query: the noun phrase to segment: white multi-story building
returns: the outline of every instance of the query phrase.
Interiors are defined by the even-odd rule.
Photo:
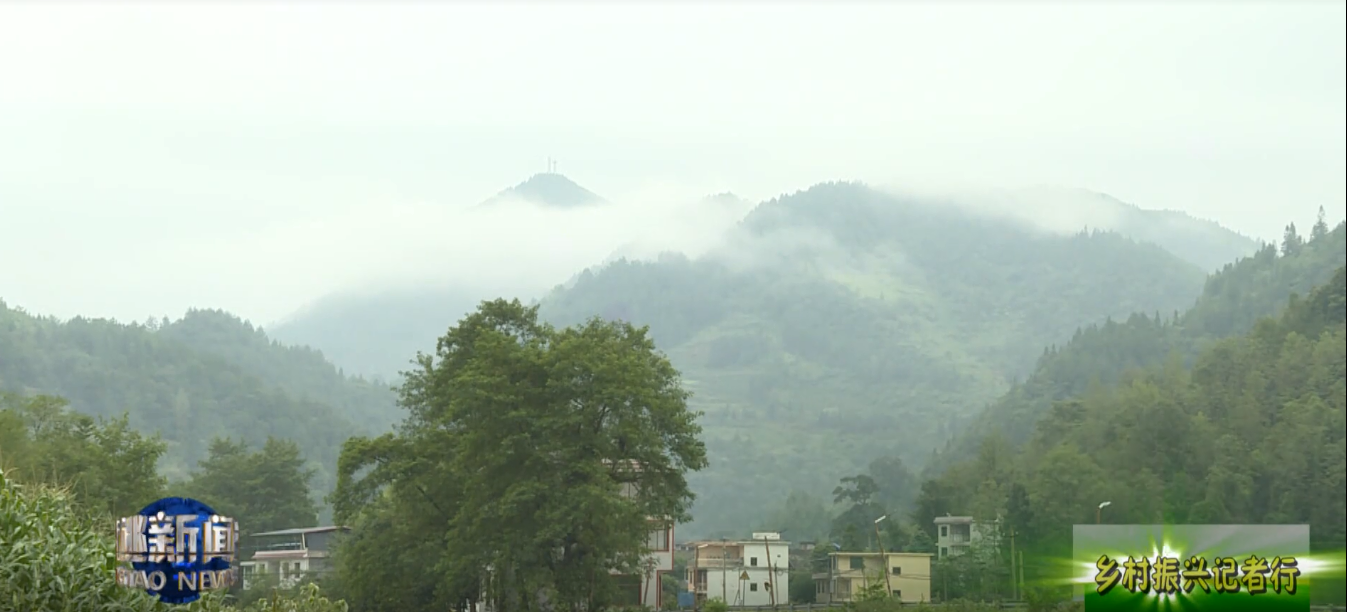
[[[713,599],[721,599],[731,606],[766,606],[789,603],[789,542],[782,540],[779,533],[754,533],[752,539],[746,540],[696,543],[687,571],[687,580],[698,604]]]
[[[937,527],[937,536],[938,558],[952,557],[962,555],[975,546],[981,545],[995,547],[999,546],[999,521],[980,522],[969,516],[947,516],[934,518],[934,522]]]

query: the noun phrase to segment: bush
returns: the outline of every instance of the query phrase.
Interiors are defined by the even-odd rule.
[[[0,472],[0,602],[15,610],[63,610],[73,612],[150,612],[167,608],[145,593],[117,586],[114,577],[116,563],[111,540],[111,527],[97,531],[90,521],[74,510],[67,491],[44,485],[19,485]]]
[[[321,597],[316,586],[307,584],[293,596],[285,597],[278,595],[255,603],[242,610],[225,605],[223,592],[210,593],[187,607],[168,607],[142,591],[120,587],[114,577],[116,562],[113,547],[111,523],[103,525],[74,505],[67,491],[47,485],[20,485],[0,472],[0,603],[5,610],[28,611],[59,610],[65,612],[347,612],[346,604]]]

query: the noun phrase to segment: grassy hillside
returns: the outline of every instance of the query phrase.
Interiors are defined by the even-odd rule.
[[[951,207],[896,197],[856,184],[831,182],[757,206],[721,250],[694,260],[671,255],[654,262],[621,261],[587,272],[543,300],[543,315],[557,324],[569,324],[592,316],[615,317],[650,326],[653,337],[683,372],[703,417],[713,467],[693,482],[700,495],[693,532],[742,527],[791,490],[830,491],[839,476],[856,472],[877,455],[893,455],[918,465],[980,407],[1003,393],[1014,379],[1029,374],[1042,345],[1065,341],[1076,327],[1138,311],[1170,311],[1190,305],[1201,289],[1202,270],[1155,245],[1138,243],[1115,233],[1047,234],[1016,223],[975,216]]]
[[[243,322],[222,313],[195,312],[180,321],[150,326],[77,318],[66,322],[34,316],[0,303],[0,390],[22,393],[49,393],[68,398],[73,409],[95,416],[129,415],[130,424],[140,431],[160,433],[169,447],[159,471],[171,479],[182,479],[206,454],[212,436],[233,436],[259,448],[268,436],[294,440],[318,473],[313,485],[324,494],[331,486],[340,445],[350,436],[378,429],[391,420],[391,393],[369,383],[343,377],[313,353],[280,348]]]

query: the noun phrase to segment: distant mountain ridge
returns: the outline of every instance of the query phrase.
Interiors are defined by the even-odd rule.
[[[539,173],[513,187],[507,189],[480,204],[480,206],[489,206],[512,200],[520,200],[542,206],[556,208],[573,208],[605,204],[606,200],[562,175],[557,173]]]
[[[1088,226],[1114,231],[1139,241],[1152,242],[1209,272],[1217,271],[1223,266],[1254,253],[1263,245],[1263,241],[1240,234],[1213,221],[1195,217],[1183,211],[1145,209],[1106,194],[1080,188],[1037,186],[1010,192],[1009,197],[1022,203],[1041,217],[1058,215],[1061,230],[1074,231]]]

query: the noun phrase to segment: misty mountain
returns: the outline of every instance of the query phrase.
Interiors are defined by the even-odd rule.
[[[1056,229],[1069,231],[1085,227],[1092,227],[1114,231],[1139,241],[1154,243],[1207,271],[1215,271],[1229,263],[1254,253],[1261,247],[1261,242],[1228,229],[1213,221],[1198,219],[1182,211],[1166,210],[1146,210],[1108,195],[1083,189],[1041,186],[1014,191],[1010,195],[1016,210],[1033,216],[1036,222],[1056,225]]]
[[[573,208],[607,203],[604,199],[558,173],[539,173],[519,184],[503,191],[482,203],[481,206],[488,206],[508,201],[523,201],[542,206],[560,208]]]
[[[736,222],[753,208],[753,203],[732,193],[727,192],[704,197],[686,208],[686,224],[692,231],[705,232],[707,226],[719,226],[713,221]],[[677,257],[678,251],[672,251],[666,246],[648,244],[638,240],[632,240],[618,247],[603,260],[600,265],[605,265],[624,259],[655,259],[672,256]],[[573,277],[566,285],[575,282]],[[665,232],[672,228],[664,227]]]
[[[1055,403],[1084,394],[1091,385],[1115,383],[1136,370],[1159,365],[1174,355],[1189,363],[1207,347],[1220,340],[1245,334],[1261,319],[1278,315],[1293,295],[1306,295],[1315,287],[1328,283],[1347,261],[1347,226],[1340,224],[1331,231],[1322,225],[1314,227],[1307,242],[1288,232],[1289,246],[1266,245],[1253,255],[1230,264],[1208,278],[1200,298],[1182,314],[1163,311],[1152,317],[1141,311],[1123,319],[1109,321],[1077,330],[1067,343],[1045,349],[1032,375],[982,411],[969,427],[957,435],[930,469],[937,473],[951,464],[974,456],[985,438],[995,435],[1013,446],[1027,442],[1037,424]]]
[[[348,370],[391,381],[397,380],[400,372],[410,369],[410,363],[418,352],[433,352],[435,341],[463,316],[477,306],[484,296],[463,288],[448,286],[420,285],[375,291],[342,293],[326,296],[268,330],[271,336],[287,344],[314,347],[334,363]]]
[[[1160,247],[1108,231],[1060,233],[938,202],[899,197],[853,183],[829,183],[761,204],[749,214],[721,248],[695,259],[668,254],[657,261],[622,260],[589,270],[542,301],[543,316],[557,324],[572,324],[596,315],[650,326],[652,336],[683,373],[703,419],[713,467],[693,479],[700,496],[693,531],[701,533],[751,523],[762,505],[794,489],[822,492],[878,455],[891,454],[917,466],[968,417],[1004,392],[1016,378],[1029,374],[1043,346],[1068,339],[1073,329],[1113,316],[1185,308],[1201,293],[1203,270]]]

